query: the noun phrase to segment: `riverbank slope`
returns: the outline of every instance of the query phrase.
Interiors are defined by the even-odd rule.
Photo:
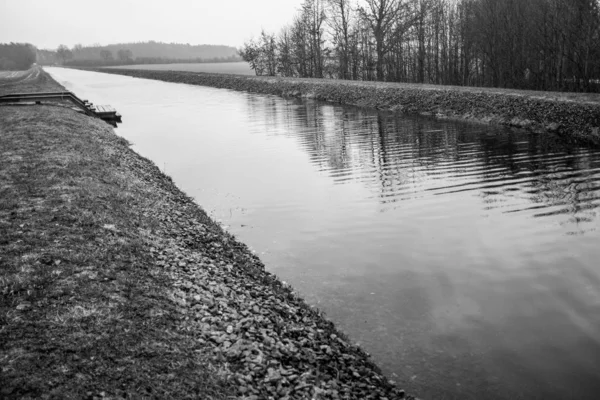
[[[121,69],[115,68],[99,68],[94,71],[172,82],[200,85],[288,97],[304,97],[336,103],[367,107],[396,112],[427,115],[438,117],[497,124],[526,129],[531,131],[556,133],[571,141],[586,144],[600,145],[600,94],[561,93],[485,88],[408,84],[385,82],[364,82],[322,79],[309,79],[215,74],[192,72]]]
[[[264,399],[394,399],[407,397],[382,375],[363,350],[353,345],[336,327],[263,267],[262,263],[246,246],[227,233],[150,161],[138,155],[106,123],[75,111],[67,104],[35,105],[0,105],[0,327],[0,398],[147,398]],[[28,80],[0,86],[0,93],[56,89],[60,86],[44,73]]]

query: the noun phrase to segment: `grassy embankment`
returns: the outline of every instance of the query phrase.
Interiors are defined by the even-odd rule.
[[[86,398],[132,394],[170,397],[196,393],[225,399],[230,389],[206,363],[207,357],[191,335],[179,331],[178,314],[168,300],[169,275],[155,266],[148,244],[157,241],[166,244],[167,238],[159,238],[155,232],[160,221],[154,216],[144,216],[153,208],[169,207],[167,201],[158,202],[156,194],[131,169],[131,155],[124,140],[118,138],[109,126],[101,121],[81,115],[65,106],[0,106],[0,283],[1,296],[0,311],[0,398]],[[12,85],[2,82],[0,93],[35,91],[64,90],[43,73],[40,79],[25,79]]]
[[[255,72],[249,66],[248,62],[229,62],[227,63],[182,63],[160,64],[146,64],[132,65],[113,67],[106,67],[109,69],[125,69],[158,70],[170,70],[196,72],[213,73],[220,73],[255,76]]]
[[[201,85],[289,97],[307,97],[330,102],[360,106],[405,113],[429,115],[438,117],[504,125],[535,131],[557,133],[567,140],[585,144],[600,145],[600,94],[560,93],[501,89],[372,82],[249,76],[172,71],[154,71],[111,68],[97,71],[165,81]]]
[[[47,104],[40,105],[0,106],[0,356],[0,398],[196,398],[381,399],[404,398],[404,394],[386,380],[364,352],[352,344],[314,309],[308,306],[274,276],[266,272],[259,259],[223,230],[149,161],[136,154],[105,122],[78,113],[67,105]],[[18,82],[1,82],[0,93],[63,89],[43,72]]]
[[[0,95],[13,93],[17,91],[20,93],[26,93],[30,91],[37,91],[56,90],[60,87],[57,83],[42,74],[42,68],[35,67],[25,71],[0,71]]]

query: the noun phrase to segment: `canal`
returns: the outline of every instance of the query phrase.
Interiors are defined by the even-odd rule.
[[[597,399],[600,385],[600,151],[566,144],[553,135],[524,133],[506,128],[404,116],[306,100],[290,99],[51,67],[46,70],[70,91],[97,104],[112,104],[124,117],[116,132],[133,143],[134,150],[150,159],[223,226],[258,254],[268,269],[293,286],[309,303],[317,306],[345,332],[371,354],[386,374],[402,387],[424,399]]]

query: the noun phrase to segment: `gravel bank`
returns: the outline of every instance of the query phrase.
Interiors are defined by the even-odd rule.
[[[266,270],[259,259],[215,222],[150,161],[138,155],[104,122],[81,114],[64,105],[2,106],[0,119],[0,253],[0,398],[85,398],[328,399],[413,399],[387,380],[365,352],[353,343],[317,310],[306,304],[292,289]],[[53,83],[43,76],[44,86]]]
[[[556,133],[569,140],[585,144],[600,145],[600,96],[581,94],[570,94],[483,88],[455,87],[444,86],[314,79],[281,78],[169,71],[132,70],[111,68],[96,71],[165,81],[199,85],[290,97],[305,97],[342,104],[346,104],[400,112],[435,116],[439,118],[447,118],[505,125],[535,131],[544,131]]]
[[[248,399],[286,398],[349,399],[391,399],[403,398],[403,393],[388,382],[364,351],[354,345],[315,309],[309,306],[275,276],[267,272],[259,259],[250,252],[246,246],[224,231],[215,223],[188,197],[182,193],[152,164],[129,151],[124,156],[127,167],[148,185],[152,186],[152,192],[164,200],[161,206],[148,211],[161,222],[157,232],[161,240],[148,248],[156,264],[168,273],[173,283],[172,299],[187,329],[210,350],[214,361],[227,369],[237,388],[237,394]]]

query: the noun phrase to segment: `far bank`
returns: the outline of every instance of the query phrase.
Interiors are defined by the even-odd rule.
[[[534,132],[550,132],[558,134],[567,140],[585,144],[600,145],[600,95],[589,94],[543,92],[500,89],[411,84],[384,82],[367,82],[321,79],[250,76],[174,71],[143,70],[139,69],[96,68],[95,71],[149,79],[206,86],[288,97],[302,97],[341,104],[353,105],[401,113],[427,115],[439,118],[463,120],[521,128]]]

